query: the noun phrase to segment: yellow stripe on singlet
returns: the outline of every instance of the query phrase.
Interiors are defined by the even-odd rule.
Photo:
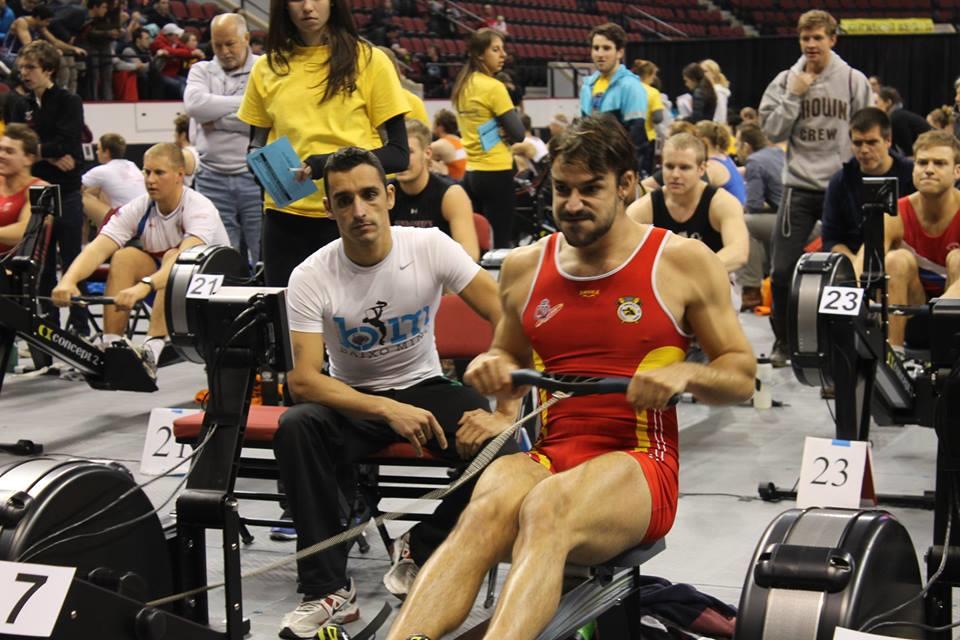
[[[637,368],[636,372],[648,371],[664,367],[674,363],[683,361],[685,357],[685,351],[675,346],[665,346],[654,349],[647,353]],[[636,433],[637,445],[633,451],[647,452],[655,444],[651,439],[651,429],[650,418],[653,414],[650,410],[645,409],[636,411]],[[657,425],[652,425],[655,430]]]

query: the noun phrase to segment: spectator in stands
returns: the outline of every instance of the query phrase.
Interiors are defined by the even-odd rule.
[[[928,113],[926,119],[933,129],[953,131],[954,125],[954,115],[950,105],[945,105],[935,109]]]
[[[80,252],[83,220],[83,207],[81,191],[81,165],[83,158],[81,143],[84,128],[83,105],[79,97],[55,85],[53,80],[59,69],[61,55],[58,49],[45,40],[36,40],[21,48],[16,61],[21,80],[28,93],[8,122],[24,122],[38,134],[40,142],[39,158],[33,168],[34,176],[60,187],[61,215],[55,219],[53,236],[59,251],[49,250],[40,281],[39,295],[48,295],[52,289],[56,278],[58,252],[60,264],[65,271]],[[47,320],[59,324],[59,315],[54,315]]]
[[[124,205],[106,224],[65,273],[52,294],[57,306],[68,306],[72,297],[81,294],[77,285],[107,261],[111,264],[105,294],[114,298],[115,305],[105,305],[103,344],[109,346],[120,340],[127,322],[129,309],[156,291],[146,339],[139,351],[145,371],[152,377],[156,378],[156,367],[167,336],[163,291],[173,265],[181,251],[197,245],[226,245],[229,241],[213,204],[206,198],[183,185],[182,153],[174,144],[162,143],[150,148],[144,156],[143,178],[147,193]]]
[[[700,240],[716,253],[730,274],[746,264],[749,248],[749,235],[744,222],[743,209],[737,199],[725,190],[707,184],[702,179],[706,171],[707,150],[701,139],[686,133],[680,133],[669,138],[663,147],[664,188],[652,192],[629,206],[626,213],[637,222],[669,229],[681,236]]]
[[[524,128],[525,136],[522,142],[514,143],[511,148],[517,167],[518,176],[530,178],[539,173],[538,166],[548,156],[548,149],[546,143],[532,132],[532,120],[528,114],[521,114],[521,121]]]
[[[85,90],[82,95],[87,99],[98,100],[113,100],[113,47],[120,34],[119,23],[115,22],[117,16],[109,12],[110,0],[86,0],[90,19],[85,28],[82,41],[87,54]]]
[[[144,18],[147,24],[154,24],[162,31],[167,24],[173,24],[179,26],[178,21],[175,16],[171,13],[170,4],[170,0],[154,0],[153,4],[146,12]]]
[[[83,47],[85,33],[90,20],[89,12],[85,4],[66,4],[58,6],[49,27],[50,33],[59,40],[72,46],[80,46],[84,56],[78,56],[73,50],[60,47],[62,56],[60,72],[55,83],[73,93],[77,92],[80,87],[79,80],[86,70],[86,51]]]
[[[880,91],[883,85],[881,79],[876,75],[872,75],[868,77],[868,81],[870,85],[872,98],[872,106],[877,106],[877,101],[879,98]]]
[[[306,174],[319,181],[329,154],[346,145],[371,149],[389,174],[404,170],[410,161],[404,117],[410,108],[388,57],[359,38],[348,0],[271,2],[267,54],[255,63],[237,116],[252,127],[251,147],[261,147],[286,135],[300,158],[306,160]],[[317,184],[318,192],[282,208],[266,193],[261,252],[267,286],[286,286],[290,273],[304,259],[339,236],[336,223],[326,209],[322,182]]]
[[[11,70],[15,66],[18,53],[25,46],[36,39],[43,39],[50,43],[63,53],[69,52],[77,56],[85,56],[85,51],[66,42],[55,36],[49,29],[53,18],[53,11],[45,5],[36,5],[28,15],[17,18],[11,24],[3,43],[1,59]]]
[[[514,81],[513,77],[508,73],[504,71],[500,71],[493,76],[506,87],[512,103],[521,112],[523,107],[522,102],[525,89],[517,85]]]
[[[647,141],[646,120],[648,105],[648,95],[640,79],[622,64],[627,39],[625,31],[618,24],[604,23],[593,28],[590,34],[591,57],[596,71],[584,79],[580,91],[580,113],[585,116],[600,112],[612,114],[629,133],[637,154],[637,167],[642,163],[642,156]]]
[[[759,108],[764,130],[773,142],[789,141],[784,172],[785,193],[778,212],[778,219],[772,243],[772,277],[773,308],[771,318],[775,336],[771,357],[772,364],[777,367],[786,366],[789,356],[787,349],[787,304],[794,268],[822,211],[826,187],[831,177],[850,156],[848,125],[851,114],[871,104],[869,83],[863,73],[852,68],[832,49],[837,40],[837,22],[828,12],[813,10],[802,14],[798,22],[799,44],[803,55],[791,68],[780,73],[766,88]]]
[[[447,84],[446,67],[442,64],[442,60],[438,48],[434,45],[429,45],[423,63],[425,72],[423,79],[425,90],[425,97],[430,98],[437,98],[447,96]]]
[[[913,181],[913,162],[892,149],[892,123],[883,110],[874,106],[856,112],[850,122],[850,140],[854,156],[831,178],[827,188],[823,211],[821,233],[823,250],[843,253],[853,260],[863,241],[862,180],[864,176],[897,178],[901,197],[915,192]]]
[[[931,125],[920,115],[904,109],[901,96],[895,88],[883,86],[877,95],[876,106],[885,112],[889,117],[891,125],[893,150],[900,155],[907,157],[911,156],[914,143],[919,135],[931,129]]]
[[[434,116],[433,134],[436,139],[431,143],[432,159],[434,170],[442,175],[446,175],[458,182],[463,180],[467,166],[467,154],[460,136],[456,116],[451,110],[441,109]],[[443,171],[439,170],[438,164],[442,165]]]
[[[730,135],[725,126],[711,120],[705,120],[697,123],[697,135],[704,143],[707,151],[706,174],[711,185],[724,189],[736,198],[742,206],[746,201],[746,185],[734,162],[726,153],[726,149],[730,146]]]
[[[196,144],[199,156],[199,168],[196,180],[196,190],[211,200],[217,208],[233,247],[246,253],[252,265],[259,261],[262,211],[260,190],[246,164],[246,152],[250,131],[250,126],[236,118],[256,57],[248,50],[249,35],[245,19],[240,14],[226,13],[215,17],[211,23],[211,44],[214,54],[213,60],[198,62],[191,68],[184,97],[184,104],[187,114],[196,124]]]
[[[386,47],[381,46],[376,47],[385,54],[391,62],[401,83],[403,93],[408,103],[409,111],[406,116],[407,119],[414,119],[422,122],[425,126],[429,126],[429,118],[423,100],[417,95],[404,86],[407,81],[394,51]]]
[[[151,58],[149,49],[151,41],[150,32],[144,28],[138,28],[133,34],[132,41],[124,46],[119,55],[114,58],[115,80],[115,95],[120,99],[130,100],[149,99],[153,97],[153,92],[151,78]],[[134,96],[130,98],[129,81],[133,80]],[[118,93],[117,88],[122,89]]]
[[[712,120],[715,115],[718,101],[716,92],[713,85],[706,76],[701,66],[697,63],[689,63],[682,71],[683,79],[686,87],[691,93],[691,105],[689,115],[684,116],[683,119],[695,123],[705,120]]]
[[[723,73],[718,63],[711,59],[705,59],[699,63],[707,78],[713,86],[716,96],[716,106],[712,120],[722,124],[726,124],[728,120],[728,106],[731,95],[730,85],[729,81]]]
[[[750,236],[750,249],[747,263],[737,274],[737,281],[741,287],[741,311],[750,310],[762,303],[761,287],[762,281],[769,271],[770,242],[776,219],[775,213],[782,199],[783,190],[782,177],[785,155],[782,149],[770,143],[758,123],[750,122],[738,126],[736,141],[738,159],[745,168],[745,180],[747,191],[745,210],[745,220]]]
[[[467,46],[467,59],[454,84],[451,101],[456,110],[467,156],[467,168],[464,185],[477,211],[487,218],[494,230],[494,243],[497,248],[513,246],[513,223],[515,202],[513,158],[508,144],[523,140],[523,126],[506,87],[493,77],[504,65],[505,57],[503,37],[494,30],[483,28],[469,35]]]
[[[395,189],[395,201],[390,213],[391,224],[398,226],[408,226],[425,228],[437,227],[458,242],[473,260],[478,261],[480,256],[478,239],[473,217],[473,205],[462,187],[448,178],[431,173],[429,169],[431,154],[430,144],[431,138],[429,129],[419,121],[408,119],[406,123],[410,153],[410,163],[406,170],[398,173],[391,182]]]
[[[739,113],[741,120],[741,125],[752,124],[760,125],[760,118],[756,109],[752,107],[743,107]]]
[[[264,38],[260,35],[252,35],[250,39],[250,47],[251,53],[257,56],[263,55],[265,51],[265,45]]]
[[[189,48],[182,38],[186,32],[175,23],[171,22],[165,25],[150,45],[150,50],[161,66],[160,73],[166,96],[170,99],[181,100],[186,84],[186,75],[181,75],[185,62],[205,58],[203,51]]]
[[[13,11],[7,4],[6,0],[0,0],[0,41],[4,40],[16,17]]]
[[[27,227],[31,213],[31,208],[28,196],[28,188],[35,184],[43,184],[43,181],[33,177],[31,171],[32,166],[39,157],[39,138],[27,125],[14,123],[5,127],[0,142],[0,258],[13,249],[21,240]]]
[[[483,27],[495,30],[497,22],[497,16],[491,4],[485,4],[483,7],[483,14],[481,23]]]
[[[648,60],[636,59],[631,70],[640,78],[647,93],[647,112],[645,118],[646,142],[638,146],[638,154],[640,158],[640,174],[642,178],[653,173],[655,169],[655,162],[657,131],[656,126],[665,121],[665,111],[661,93],[655,85],[659,83],[657,75],[659,70],[656,64]]]
[[[912,179],[917,192],[899,199],[897,216],[884,215],[884,242],[885,268],[888,279],[888,300],[890,304],[922,304],[934,297],[960,298],[960,226],[957,215],[960,210],[960,191],[954,186],[960,178],[960,142],[947,131],[929,131],[919,136],[913,149],[915,161]],[[929,347],[928,324],[892,314],[889,320],[888,341],[893,348],[901,353],[905,342],[916,348]],[[862,269],[863,251],[862,246],[854,263],[858,273]]]
[[[180,114],[174,118],[174,142],[182,151],[184,159],[184,184],[192,188],[200,162],[200,157],[197,149],[192,140],[193,137],[192,132],[193,127],[190,116],[186,114]]]
[[[391,0],[382,0],[374,8],[370,15],[370,19],[366,26],[366,31],[371,42],[380,46],[389,46],[388,31],[391,26],[391,22],[395,14]]]
[[[98,229],[109,213],[146,193],[143,176],[136,164],[124,158],[126,150],[126,141],[120,134],[108,133],[100,137],[97,149],[97,159],[100,164],[82,175],[82,190],[84,214]]]

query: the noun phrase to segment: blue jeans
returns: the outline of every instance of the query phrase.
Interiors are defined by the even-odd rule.
[[[242,252],[246,249],[252,265],[260,260],[262,207],[262,198],[260,190],[253,177],[249,172],[234,175],[222,174],[203,168],[198,172],[195,182],[195,189],[213,202],[219,213],[224,225],[232,247]]]

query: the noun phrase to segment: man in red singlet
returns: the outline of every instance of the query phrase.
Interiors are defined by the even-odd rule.
[[[730,304],[727,274],[720,260],[705,245],[632,220],[625,215],[625,201],[635,186],[633,145],[621,126],[602,116],[585,118],[550,142],[556,220],[561,232],[510,253],[502,268],[500,288],[504,309],[491,350],[475,359],[465,377],[482,393],[517,398],[509,377],[514,369],[532,366],[535,352],[548,372],[633,378],[626,396],[588,396],[563,400],[549,409],[533,452],[502,457],[485,470],[456,528],[421,570],[388,639],[402,640],[414,633],[435,639],[456,628],[467,617],[485,573],[495,562],[512,557],[512,566],[485,638],[534,639],[554,615],[560,596],[565,561],[594,565],[640,543],[664,536],[673,523],[677,498],[678,449],[676,411],[667,404],[673,395],[687,390],[704,403],[731,403],[748,399],[753,392],[755,359]],[[683,362],[688,340],[695,335],[711,362],[704,365]]]
[[[954,185],[960,178],[960,142],[949,132],[934,130],[920,135],[914,145],[913,181],[917,191],[900,199],[898,205],[899,216],[884,216],[885,269],[888,275],[888,299],[890,304],[922,304],[934,296],[960,298],[960,214],[960,191]],[[917,323],[912,319],[908,326],[906,317],[890,316],[888,338],[892,347],[902,347],[905,341],[920,348],[925,346],[923,322]],[[862,247],[857,257],[857,264],[862,265]]]
[[[7,126],[3,135],[0,139],[0,260],[21,241],[31,214],[28,192],[29,187],[34,184],[47,184],[31,175],[31,167],[38,157],[39,139],[35,132],[26,125],[14,123]]]

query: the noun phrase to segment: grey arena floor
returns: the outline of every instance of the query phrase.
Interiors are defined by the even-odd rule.
[[[804,436],[830,437],[834,432],[829,410],[816,389],[801,386],[788,368],[774,371],[773,397],[785,406],[763,411],[744,406],[717,408],[685,403],[679,407],[681,428],[681,496],[677,520],[666,540],[667,550],[645,566],[644,572],[693,585],[736,606],[755,544],[769,521],[793,503],[770,504],[757,499],[758,481],[771,481],[790,487],[797,479]],[[206,386],[202,367],[183,363],[160,370],[160,391],[153,394],[93,391],[82,382],[49,377],[9,376],[0,396],[0,442],[29,438],[42,443],[50,453],[114,459],[126,463],[141,481],[148,478],[137,473],[148,416],[153,407],[192,407],[195,391]],[[872,435],[876,482],[879,492],[914,494],[933,488],[936,438],[930,428],[873,428]],[[253,639],[276,638],[280,616],[297,605],[293,565],[243,582],[244,611],[251,618]],[[350,569],[358,583],[363,618],[373,617],[385,601],[397,606],[380,581],[388,565],[388,556],[374,533],[370,531],[371,551],[364,556],[353,550]],[[270,563],[294,551],[294,544],[270,541],[265,529],[255,529],[256,541],[242,550],[245,571]],[[920,555],[931,542],[932,512],[918,510],[891,509],[908,527]],[[771,343],[767,319],[741,313],[742,322],[757,352],[767,352]],[[147,489],[151,498],[158,503],[172,491],[179,480],[166,477]],[[210,580],[220,577],[218,539],[208,534]],[[241,511],[247,515],[275,516],[274,504],[242,504]],[[222,620],[222,594],[212,596],[212,621]],[[482,619],[484,612],[479,600],[465,628]],[[243,487],[270,489],[269,484],[246,481]],[[15,458],[0,453],[0,468]]]

